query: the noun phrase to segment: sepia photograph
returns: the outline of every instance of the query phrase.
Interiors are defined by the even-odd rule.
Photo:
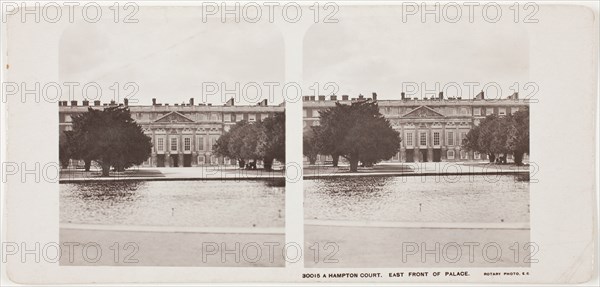
[[[125,29],[110,24],[93,26],[79,25],[68,28],[62,36],[59,65],[61,80],[91,82],[110,88],[126,79],[120,99],[104,94],[102,98],[94,92],[93,86],[71,100],[58,102],[60,178],[60,242],[80,242],[74,252],[93,242],[105,250],[120,249],[126,256],[123,261],[114,262],[112,257],[105,256],[97,261],[78,258],[70,261],[68,256],[62,257],[60,263],[66,265],[215,266],[284,267],[280,248],[276,259],[260,257],[253,245],[267,243],[284,244],[285,203],[285,106],[280,95],[266,95],[247,88],[248,94],[236,93],[240,84],[281,80],[282,62],[272,59],[283,52],[280,33],[254,25],[221,23],[202,25],[199,17],[182,18],[163,17],[159,14],[165,11],[181,16],[193,12],[183,8],[147,8],[139,15],[153,24]],[[220,250],[234,250],[242,248],[254,248],[246,254],[257,260],[222,259]],[[127,48],[134,44],[146,46],[142,51]],[[243,43],[244,50],[230,48]],[[246,53],[254,53],[254,58],[245,57]],[[180,30],[183,25],[196,28]],[[142,36],[142,31],[155,31]],[[227,40],[219,39],[229,33]],[[79,41],[84,36],[90,41]],[[253,67],[262,65],[262,71]]]
[[[531,91],[514,89],[535,85],[529,81],[529,45],[526,31],[509,23],[492,26],[465,25],[436,27],[402,22],[400,7],[370,7],[368,16],[362,16],[363,7],[348,7],[340,24],[332,26],[314,24],[307,32],[304,44],[304,60],[305,76],[309,82],[330,81],[336,83],[337,93],[328,92],[303,97],[303,126],[305,248],[322,251],[306,254],[321,257],[305,260],[306,267],[482,267],[491,266],[524,267],[530,264],[530,227],[530,179],[535,167],[530,164],[529,107],[537,98]],[[523,248],[527,249],[515,259],[509,248]],[[476,252],[472,258],[464,256],[469,251]]]
[[[555,2],[315,1],[145,1],[78,2],[2,1],[0,19],[0,59],[1,99],[0,286],[45,285],[154,285],[158,284],[313,285],[575,284],[598,287],[598,197],[598,125],[599,2]]]

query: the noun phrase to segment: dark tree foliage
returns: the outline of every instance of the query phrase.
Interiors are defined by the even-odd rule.
[[[481,121],[479,125],[471,129],[462,143],[463,148],[473,151],[488,155],[490,162],[494,162],[496,158],[502,154],[513,154],[515,164],[521,165],[524,153],[529,153],[529,110],[525,109],[506,116],[500,117],[496,115],[490,115]]]
[[[316,162],[317,156],[320,150],[320,144],[317,138],[316,134],[321,126],[315,126],[311,127],[309,126],[304,128],[303,133],[303,155],[309,159],[309,164],[314,165]]]
[[[71,158],[78,159],[83,159],[86,163],[86,168],[89,168],[88,162],[95,161],[102,167],[102,176],[108,176],[111,166],[116,170],[121,171],[132,166],[141,164],[150,156],[152,146],[151,139],[144,134],[140,126],[132,119],[128,108],[120,107],[110,107],[103,110],[95,110],[90,107],[87,112],[73,117],[73,131],[65,133],[67,140]]]
[[[277,113],[272,117],[267,118],[262,121],[250,123],[243,121],[238,122],[219,138],[213,148],[218,155],[227,157],[237,159],[240,167],[244,167],[245,163],[250,160],[262,159],[264,164],[264,169],[271,170],[273,161],[275,159],[281,162],[285,162],[285,117],[284,113]]]
[[[261,132],[259,137],[258,150],[263,159],[265,169],[270,170],[274,159],[280,162],[285,162],[285,113],[276,113],[273,117],[269,117],[260,122]]]
[[[336,103],[336,106],[320,112],[320,127],[314,130],[320,149],[320,154],[330,154],[334,157],[338,155],[342,156],[350,162],[350,171],[357,171],[359,161],[368,166],[372,165],[382,160],[388,159],[395,155],[399,149],[401,140],[398,132],[393,129],[388,121],[380,112],[376,102],[366,101],[359,101],[348,105]]]

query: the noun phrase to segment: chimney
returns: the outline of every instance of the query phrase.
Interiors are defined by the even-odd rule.
[[[234,99],[233,97],[231,98],[227,101],[225,105],[228,106],[234,106]]]
[[[360,93],[358,99],[361,100],[365,99],[363,98],[365,97],[361,94]]]
[[[378,93],[374,92],[372,94],[372,99],[373,101],[377,101],[377,94]]]
[[[76,100],[72,100],[71,102],[71,106],[77,106],[77,101]]]
[[[82,103],[83,106],[89,106],[89,101],[87,100],[83,100]]]
[[[444,98],[443,92],[439,92],[439,100],[443,100]]]
[[[475,99],[479,100],[483,100],[484,98],[484,92],[482,91],[476,95]]]
[[[152,105],[155,106],[156,104],[156,98],[152,98]]]
[[[335,101],[337,100],[337,96],[335,95],[331,95],[330,98],[330,100]]]
[[[310,97],[308,96],[303,96],[303,101],[309,101],[310,99]]]
[[[95,100],[94,102],[94,106],[100,106],[101,104],[102,103],[98,100]]]
[[[190,106],[194,106],[194,98],[190,98],[189,100],[189,104]]]
[[[212,103],[208,103],[207,106],[212,106]]]
[[[509,95],[509,99],[518,100],[519,98],[518,92],[514,92],[510,97]]]
[[[267,106],[268,104],[267,99],[265,99],[263,100],[257,104],[260,106]]]
[[[342,95],[342,99],[343,101],[347,101],[349,98],[349,96],[347,95]]]
[[[405,92],[401,92],[401,100],[405,100]]]
[[[112,106],[116,104],[114,100],[111,100],[110,103],[111,107]]]
[[[319,101],[325,101],[325,99],[326,99],[324,95],[319,95],[318,97]]]
[[[313,101],[315,101],[315,96],[310,96],[310,100]]]
[[[62,102],[60,101],[58,101],[58,105],[61,106],[62,106]]]
[[[124,98],[124,105],[127,106],[128,106],[128,99],[126,98]]]

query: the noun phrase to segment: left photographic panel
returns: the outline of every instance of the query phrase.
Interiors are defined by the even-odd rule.
[[[59,238],[62,255],[59,264],[65,266],[185,266],[228,267],[285,267],[281,248],[285,243],[285,108],[282,95],[275,89],[284,79],[284,44],[282,35],[275,25],[220,20],[217,15],[207,18],[198,7],[138,7],[135,17],[136,23],[116,23],[112,18],[93,23],[82,21],[66,26],[59,40],[58,83],[67,83],[58,104],[58,142],[60,170],[59,191]],[[109,15],[114,7],[103,7]]]

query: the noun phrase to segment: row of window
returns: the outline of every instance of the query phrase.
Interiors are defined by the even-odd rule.
[[[470,115],[470,108],[466,107],[462,107],[460,108],[443,108],[439,111],[444,114],[451,115]],[[381,112],[388,115],[391,114],[402,114],[407,113],[414,109],[414,107],[406,108],[382,107]],[[484,112],[486,116],[494,113],[494,108],[492,107],[485,108],[479,107],[474,107],[473,110],[473,115],[478,116],[482,116]],[[315,109],[303,109],[303,117],[319,117],[319,112]],[[498,115],[502,116],[506,115],[508,111],[506,107],[498,107]]]
[[[201,136],[197,136],[196,147],[196,151],[204,151],[206,146],[207,151],[212,149],[212,147],[216,142],[218,137],[214,136],[207,139],[212,141],[207,147],[205,144],[205,138],[207,137]],[[179,138],[175,137],[171,137],[169,144],[169,151],[173,152],[177,152],[179,149]],[[166,139],[163,137],[157,137],[156,140],[156,148],[158,152],[165,152],[165,143]],[[192,137],[183,137],[183,150],[188,152],[192,151]]]
[[[461,145],[462,141],[466,136],[467,132],[459,132],[460,137],[455,140],[455,131],[447,131],[446,136],[446,145],[451,146],[457,145]],[[419,132],[419,138],[418,140],[419,146],[428,146],[428,131]],[[413,146],[414,144],[413,135],[414,137],[414,132],[405,132],[405,140],[406,146]],[[433,146],[439,146],[441,142],[440,132],[434,130],[433,135]]]
[[[449,150],[446,152],[446,156],[448,160],[458,159],[467,160],[468,158],[468,154],[466,151],[462,150],[457,154],[457,152],[453,150]],[[333,158],[329,155],[317,155],[316,161],[318,162],[325,161],[331,161],[332,159]],[[393,161],[400,161],[400,156],[401,158],[400,152],[399,152],[390,159]],[[473,158],[477,160],[481,160],[481,154],[477,152],[473,152]],[[308,158],[305,157],[305,160],[308,161]]]
[[[217,113],[206,114],[202,113],[195,113],[191,114],[185,114],[185,116],[190,118],[196,121],[210,121],[217,122],[221,120],[221,114]],[[137,120],[155,120],[165,115],[163,114],[138,112],[131,115]],[[226,122],[236,122],[240,121],[244,119],[244,114],[224,113],[223,116],[223,120]],[[267,118],[270,115],[266,114],[257,114],[251,113],[247,115],[247,120],[251,122]],[[70,117],[67,115],[66,119],[65,117],[66,122],[70,122]]]

